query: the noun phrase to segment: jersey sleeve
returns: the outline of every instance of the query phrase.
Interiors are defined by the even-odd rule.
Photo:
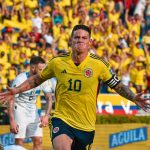
[[[10,87],[16,87],[20,85],[21,84],[19,78],[19,76],[17,76],[12,83],[12,86]]]
[[[19,78],[21,77],[19,76],[17,76],[12,83],[11,87],[14,87],[12,88],[19,86],[21,83]],[[15,97],[16,98],[20,95],[18,94],[16,94]]]
[[[53,92],[53,88],[52,85],[53,87],[51,80],[49,80],[51,79],[47,80],[43,83],[42,83],[40,87],[41,87],[41,90],[45,93],[52,93]]]
[[[54,59],[51,59],[46,66],[40,73],[41,74],[39,74],[42,79],[46,80],[51,78],[55,76],[54,69],[55,71]]]
[[[104,65],[100,68],[104,68],[102,70],[101,76],[101,80],[105,83],[111,88],[113,88],[120,83],[120,81],[115,73],[113,73],[113,72],[109,65],[102,64]]]

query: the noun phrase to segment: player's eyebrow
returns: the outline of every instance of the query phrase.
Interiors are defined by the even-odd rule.
[[[73,37],[77,39],[80,38],[84,38],[85,39],[89,37],[87,36],[77,36],[79,35]]]

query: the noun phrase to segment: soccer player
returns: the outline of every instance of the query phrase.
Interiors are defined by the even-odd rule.
[[[94,138],[96,115],[96,103],[97,95],[99,91],[99,84],[101,80],[104,82],[122,96],[134,102],[143,109],[150,108],[150,104],[146,101],[150,98],[145,99],[141,97],[142,93],[135,95],[129,88],[122,84],[115,74],[111,70],[108,62],[94,54],[89,53],[90,43],[91,42],[90,38],[91,32],[88,26],[82,25],[77,25],[72,29],[71,40],[72,52],[54,58],[50,60],[45,68],[40,73],[30,77],[22,84],[14,88],[9,88],[7,92],[0,94],[0,101],[10,101],[13,95],[17,94],[35,87],[39,85],[50,78],[56,77],[57,81],[55,96],[55,109],[54,114],[51,121],[52,126],[51,127],[52,136],[51,139],[53,144],[54,150],[83,150],[90,149],[92,143]]]
[[[10,131],[15,134],[15,143],[18,145],[23,145],[24,139],[24,138],[31,137],[33,142],[33,149],[36,150],[41,150],[42,148],[42,127],[44,127],[48,124],[49,114],[51,110],[52,106],[52,98],[51,93],[53,90],[52,83],[51,85],[51,80],[48,80],[44,82],[44,83],[37,87],[29,90],[25,92],[15,95],[14,100],[9,102],[8,112],[10,121]],[[14,87],[18,86],[30,77],[31,77],[41,71],[45,65],[46,65],[44,60],[41,57],[35,56],[31,58],[30,63],[30,71],[28,72],[24,72],[18,75],[13,82],[12,87]],[[36,105],[36,101],[37,97],[40,93],[41,89],[44,93],[47,101],[47,108],[45,112],[45,116],[39,117],[38,112]]]

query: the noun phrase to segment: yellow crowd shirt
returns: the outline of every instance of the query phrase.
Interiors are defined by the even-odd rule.
[[[134,58],[139,58],[137,57],[143,56],[144,58],[144,53],[143,49],[139,48],[138,49],[135,45],[132,50],[132,53]]]
[[[145,60],[146,68],[146,72],[149,77],[150,75],[150,55],[148,55],[150,54],[146,55],[146,62]]]
[[[57,40],[60,34],[60,26],[53,25],[55,26],[52,27],[54,39],[56,39]]]
[[[108,16],[109,20],[113,22],[115,22],[116,26],[117,25],[120,17],[120,13],[110,13],[109,11]]]
[[[59,118],[74,128],[85,131],[91,131],[95,130],[96,112],[96,104],[97,96],[99,85],[99,81],[102,80],[105,82],[112,88],[118,84],[119,82],[115,75],[112,75],[110,69],[109,64],[99,57],[94,54],[89,53],[85,60],[79,65],[77,67],[72,60],[72,53],[67,53],[67,54],[60,56],[58,56],[54,58],[49,61],[47,66],[46,67],[40,74],[41,78],[46,80],[52,77],[56,77],[57,78],[57,82],[55,100],[56,105],[55,106],[54,117]]]
[[[145,85],[144,80],[145,73],[145,69],[141,69],[143,70],[137,70],[136,76],[135,80],[136,78],[135,83],[136,85],[140,85],[144,86]]]
[[[20,54],[20,53],[19,49],[11,49],[10,54],[10,62],[13,64],[19,64]]]
[[[58,45],[57,46],[59,50],[63,50],[66,49],[64,50],[68,49],[68,44],[69,36],[65,33],[61,33],[60,37],[59,35]]]
[[[144,44],[150,44],[150,36],[146,35],[142,37],[144,38],[142,40]]]

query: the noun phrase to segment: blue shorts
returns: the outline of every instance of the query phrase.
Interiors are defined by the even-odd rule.
[[[72,139],[73,139],[72,147],[71,150],[90,150],[91,146],[93,142],[95,131],[84,131],[76,129],[68,125],[63,121],[60,119],[56,118],[52,118],[50,127],[51,133],[51,140],[53,141],[54,138],[62,134],[66,134],[67,135]]]

